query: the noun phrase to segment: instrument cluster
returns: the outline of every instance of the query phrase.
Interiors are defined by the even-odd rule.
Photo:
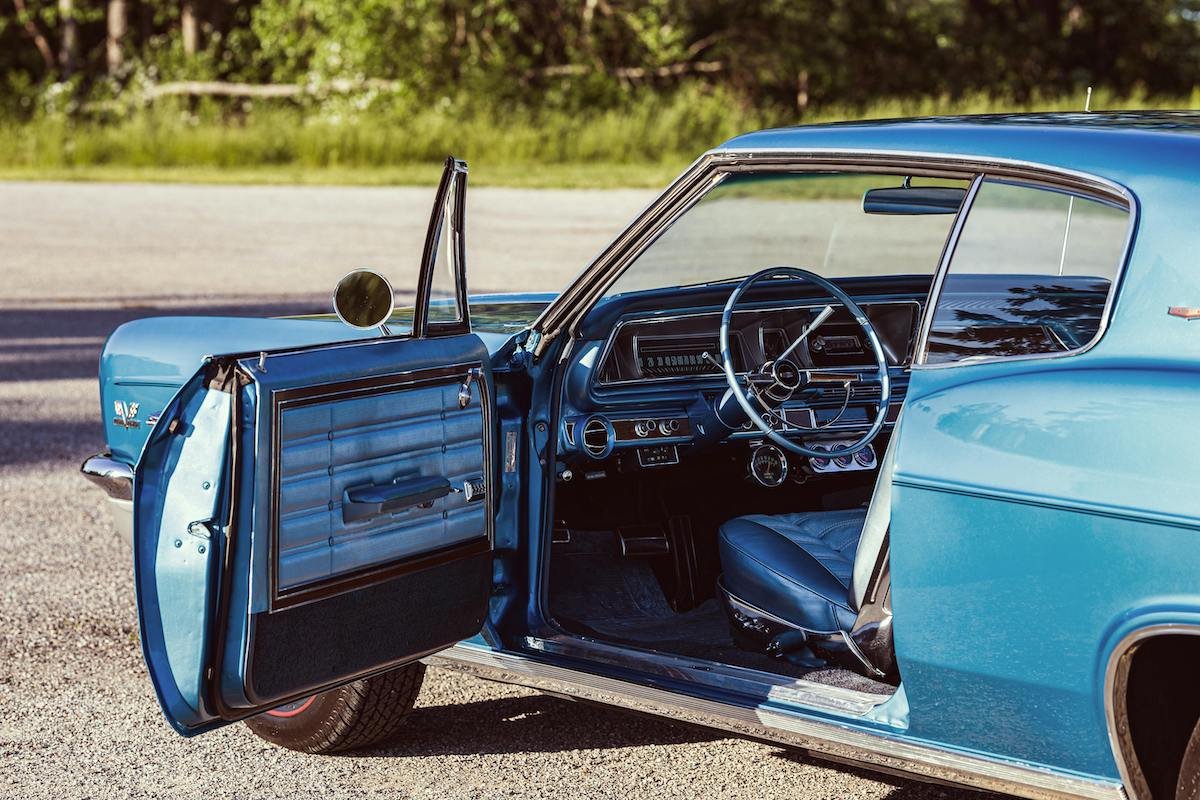
[[[850,444],[851,440],[831,440],[809,445],[814,450],[830,453],[830,458],[813,458],[801,459],[803,474],[812,476],[874,470],[878,465],[878,458],[874,446],[868,445],[854,454],[832,455],[836,450]],[[758,484],[767,488],[774,488],[782,485],[789,475],[790,467],[788,457],[779,447],[769,443],[763,443],[754,447],[749,457],[748,464],[749,475]]]

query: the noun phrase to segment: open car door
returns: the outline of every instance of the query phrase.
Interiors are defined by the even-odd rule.
[[[135,573],[143,651],[164,713],[180,733],[192,735],[417,659],[478,633],[486,617],[491,579],[492,526],[491,375],[487,349],[470,330],[464,275],[463,207],[466,165],[451,158],[439,186],[423,257],[412,336],[391,336],[284,351],[214,357],[184,386],[160,416],[134,474]]]

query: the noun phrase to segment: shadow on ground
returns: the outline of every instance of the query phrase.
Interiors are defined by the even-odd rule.
[[[96,378],[100,352],[109,334],[124,322],[147,317],[188,315],[209,316],[264,317],[309,313],[328,313],[330,303],[328,297],[307,296],[274,301],[159,305],[152,304],[123,307],[40,307],[26,309],[7,307],[0,311],[0,363],[5,366],[0,372],[0,382]]]
[[[354,754],[381,757],[403,757],[521,753],[550,753],[586,749],[613,749],[658,744],[665,745],[712,741],[722,738],[719,733],[673,723],[613,708],[539,695],[417,708],[405,724],[403,738],[393,747]]]
[[[206,302],[84,307],[77,306],[20,308],[7,305],[0,307],[0,443],[0,467],[55,461],[77,462],[101,448],[103,436],[96,386],[100,352],[110,332],[125,322],[150,316],[177,315],[261,317],[327,311],[329,299],[312,296],[260,302]],[[86,380],[92,385],[77,389],[68,385],[49,389],[43,381]],[[86,397],[76,397],[69,407],[60,407],[67,392],[87,392]],[[94,407],[81,417],[78,402]]]
[[[671,745],[709,742],[725,738],[725,734],[619,709],[541,695],[535,695],[417,708],[405,724],[401,740],[395,746],[349,754],[356,757],[395,758],[484,755],[518,753],[553,753],[577,750],[605,750],[654,745]],[[781,749],[773,753],[773,757],[797,763],[812,763],[837,769],[864,779],[892,783],[895,787],[887,796],[887,800],[1002,800],[999,796],[946,787],[911,782],[810,757],[800,752]]]
[[[991,793],[911,781],[874,772],[869,770],[826,761],[817,757],[811,757],[797,751],[781,750],[773,754],[776,758],[797,763],[815,763],[845,772],[867,780],[894,784],[895,788],[887,794],[885,800],[1005,800],[1003,796]]]

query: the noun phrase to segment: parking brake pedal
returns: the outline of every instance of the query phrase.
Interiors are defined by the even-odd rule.
[[[653,556],[667,554],[671,551],[666,533],[660,525],[632,525],[617,528],[617,531],[622,555],[630,557],[637,556]]]

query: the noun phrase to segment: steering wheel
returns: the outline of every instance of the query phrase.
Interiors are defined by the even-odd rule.
[[[870,320],[850,296],[830,281],[810,271],[795,267],[779,266],[762,270],[746,278],[731,294],[724,308],[719,333],[720,354],[725,377],[734,398],[753,424],[772,442],[796,454],[811,458],[830,459],[853,454],[867,446],[881,430],[885,422],[890,399],[888,364],[882,345]],[[880,386],[880,396],[874,420],[867,431],[852,444],[827,450],[813,450],[786,436],[784,432],[803,435],[821,431],[821,427],[807,428],[790,422],[773,409],[797,392],[815,384],[842,384],[846,392],[844,410],[852,395],[851,383],[863,381],[863,375],[831,370],[803,369],[789,357],[832,312],[834,307],[827,305],[791,345],[776,358],[743,375],[736,373],[731,356],[730,329],[733,312],[741,299],[752,286],[768,277],[789,277],[807,281],[824,290],[849,311],[864,332],[875,358],[877,370],[874,382]],[[783,432],[773,428],[768,419],[779,421]]]

